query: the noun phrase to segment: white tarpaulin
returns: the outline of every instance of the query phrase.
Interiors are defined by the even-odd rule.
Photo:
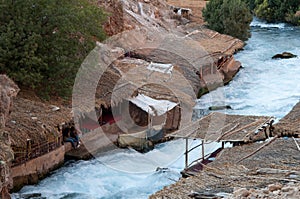
[[[178,104],[167,100],[157,100],[142,94],[138,94],[138,96],[128,100],[146,112],[154,116],[160,116],[172,109]]]
[[[147,69],[150,70],[163,73],[170,74],[172,73],[173,66],[172,64],[168,64],[152,63],[152,62],[148,65]]]

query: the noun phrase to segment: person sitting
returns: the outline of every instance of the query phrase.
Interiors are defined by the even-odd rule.
[[[80,142],[78,133],[74,126],[73,125],[70,129],[70,137],[74,139],[76,143],[76,144],[77,149],[80,145]]]
[[[68,127],[66,127],[62,129],[63,139],[64,142],[69,142],[71,143],[73,148],[75,149],[78,144],[76,145],[75,146],[76,140],[76,139],[71,137],[70,132],[71,129]]]

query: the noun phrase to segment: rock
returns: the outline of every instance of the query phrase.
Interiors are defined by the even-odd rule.
[[[50,106],[52,111],[56,111],[60,110],[60,108],[54,105],[52,105]]]
[[[41,198],[42,194],[40,193],[31,193],[27,194],[21,194],[21,197],[25,199],[36,198]]]
[[[295,55],[289,52],[282,52],[284,53],[274,55],[272,58],[273,59],[285,59],[294,58],[298,56],[296,55]]]
[[[279,190],[282,190],[280,189],[284,186],[281,184],[272,184],[268,186],[269,191],[272,192]]]
[[[3,199],[11,199],[10,195],[8,191],[8,188],[7,187],[3,187],[0,193],[0,198]]]
[[[9,134],[6,132],[0,132],[0,152],[1,150],[0,157],[0,193],[1,199],[10,199],[9,193],[8,192],[8,188],[12,185],[12,181],[10,173],[11,173],[10,164],[14,157],[13,152],[10,146],[11,144]]]
[[[293,188],[288,186],[286,187],[284,187],[280,190],[283,192],[288,192],[293,190]]]
[[[14,82],[5,75],[0,75],[0,95],[1,99],[0,104],[0,128],[2,128],[4,127],[9,115],[11,107],[12,107],[12,99],[16,96],[20,89],[18,87]]]
[[[139,12],[139,8],[135,5],[133,5],[132,7],[131,5],[131,9],[134,13],[138,13]]]
[[[232,109],[232,107],[228,105],[223,105],[225,106],[211,106],[210,105],[209,110],[219,110]]]
[[[12,184],[10,164],[14,157],[14,154],[10,146],[11,144],[10,140],[9,133],[2,130],[4,128],[9,116],[12,106],[12,99],[16,96],[20,89],[18,87],[14,82],[5,75],[0,75],[0,152],[0,199],[10,199],[10,196],[8,190]]]
[[[251,194],[250,191],[249,191],[245,188],[242,188],[234,190],[234,195],[233,193],[234,197],[240,198],[243,197],[247,197]]]

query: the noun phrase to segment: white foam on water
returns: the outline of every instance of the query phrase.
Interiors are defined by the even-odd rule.
[[[13,195],[14,199],[18,198],[19,194],[34,193],[42,193],[42,196],[50,199],[67,198],[117,198],[148,198],[148,196],[165,186],[175,182],[181,176],[180,173],[184,167],[184,162],[185,140],[181,139],[158,145],[154,150],[144,154],[139,153],[133,150],[118,150],[107,155],[92,160],[75,162],[68,165],[56,171],[49,177],[43,180],[39,184],[32,186],[26,186],[18,193]],[[205,154],[211,153],[221,146],[219,143],[212,143],[205,146]],[[201,153],[201,146],[189,155],[189,163],[198,158]],[[200,141],[194,140],[189,140],[189,149],[201,143]],[[156,171],[157,167],[169,169],[160,171]],[[122,172],[123,169],[132,172]],[[140,173],[143,171],[148,171],[145,173]]]
[[[286,27],[287,25],[284,23],[268,23],[262,20],[260,20],[256,18],[254,18],[250,25],[252,27],[267,28],[275,28],[282,29]]]
[[[299,100],[300,98],[300,28],[293,27],[293,30],[289,29],[253,29],[252,36],[247,43],[245,50],[238,53],[235,58],[243,64],[243,68],[229,85],[211,92],[198,100],[198,104],[195,108],[201,107],[202,108],[212,106],[221,103],[232,106],[233,110],[226,110],[222,112],[233,114],[260,115],[276,116],[279,119],[286,115]],[[271,59],[274,55],[286,51],[298,55],[298,58],[284,59]],[[214,98],[216,92],[220,92],[224,93],[225,97],[218,99]]]

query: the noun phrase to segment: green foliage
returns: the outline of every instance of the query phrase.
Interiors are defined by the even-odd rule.
[[[252,16],[248,7],[244,1],[238,0],[212,0],[208,2],[205,9],[203,9],[203,16],[207,23],[210,28],[221,33],[227,34],[238,38],[242,40],[247,40],[250,36],[250,24],[252,20]]]
[[[300,2],[299,0],[245,0],[245,1],[249,6],[252,11],[257,17],[265,20],[268,22],[296,22],[298,18],[294,16],[297,10],[299,10]]]
[[[95,44],[95,40],[103,40],[105,36],[102,25],[105,19],[105,15],[101,9],[87,0],[0,0],[0,73],[6,73],[22,86],[29,86],[39,91],[45,95],[58,94],[64,96],[71,94],[71,90],[77,70],[83,60]]]
[[[299,6],[299,10],[296,14],[292,13],[287,14],[286,21],[294,25],[298,25],[299,27],[300,23],[300,8]]]

